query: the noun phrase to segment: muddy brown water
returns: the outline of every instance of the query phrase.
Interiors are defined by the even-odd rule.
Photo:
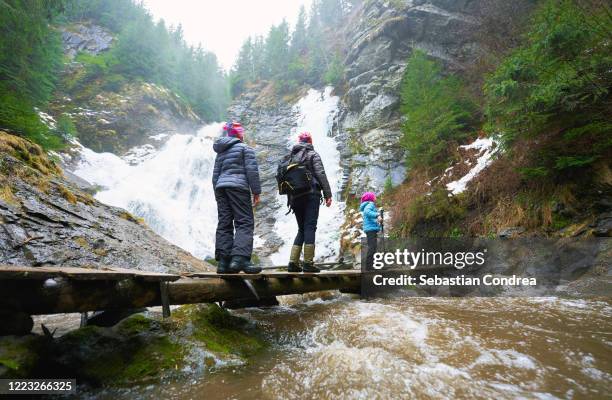
[[[92,397],[99,399],[167,398],[178,399],[498,399],[612,399],[612,303],[610,299],[574,300],[555,298],[413,298],[364,301],[340,295],[332,298],[308,300],[298,296],[288,297],[282,306],[268,309],[250,309],[236,312],[257,323],[273,343],[271,347],[245,365],[203,370],[189,379],[122,390],[95,393]]]

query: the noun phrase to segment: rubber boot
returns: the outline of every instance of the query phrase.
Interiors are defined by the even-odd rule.
[[[230,267],[231,257],[227,256],[221,256],[218,262],[217,269],[217,273],[219,274],[236,273],[240,271],[233,272],[230,272],[229,265]]]
[[[321,270],[314,266],[314,262],[315,246],[314,244],[304,244],[304,261],[302,271],[310,273],[317,273]]]
[[[294,245],[291,247],[290,258],[288,265],[288,272],[302,272],[302,270],[299,265],[299,262],[302,249],[302,246]]]
[[[250,261],[250,257],[240,256],[232,256],[230,264],[229,269],[233,271],[242,271],[248,274],[254,274],[259,273],[262,271],[261,267],[254,266]]]

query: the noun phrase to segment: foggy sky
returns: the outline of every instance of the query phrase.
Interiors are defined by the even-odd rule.
[[[144,4],[151,12],[155,20],[163,18],[168,26],[182,23],[185,40],[190,44],[196,45],[200,42],[204,48],[215,53],[221,65],[227,70],[232,66],[242,43],[249,35],[258,34],[266,35],[271,24],[279,24],[285,17],[290,25],[294,26],[301,4],[305,5],[308,12],[312,0],[175,0],[144,0]]]

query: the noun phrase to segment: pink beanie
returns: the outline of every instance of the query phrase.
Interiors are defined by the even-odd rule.
[[[376,201],[376,197],[375,193],[371,192],[365,192],[361,197],[361,203],[367,202],[369,201],[374,202]]]

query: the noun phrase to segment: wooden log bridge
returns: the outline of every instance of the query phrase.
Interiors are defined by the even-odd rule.
[[[164,315],[169,315],[171,305],[175,305],[229,301],[270,299],[276,296],[330,290],[341,290],[355,293],[359,292],[361,281],[361,272],[357,270],[337,270],[318,273],[292,273],[267,270],[259,274],[218,274],[211,272],[175,274],[168,274],[113,268],[102,269],[0,266],[0,313],[31,315],[83,312],[101,310],[124,310],[155,306],[163,306]]]

